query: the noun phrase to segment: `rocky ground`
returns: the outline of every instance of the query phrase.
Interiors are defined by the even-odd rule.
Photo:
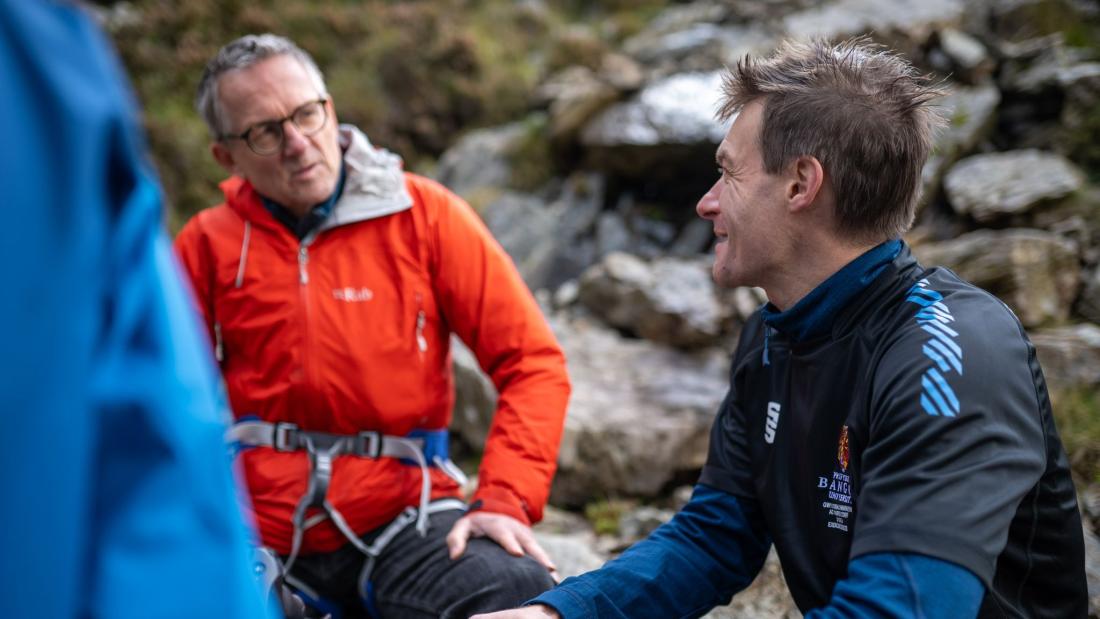
[[[758,289],[716,290],[709,275],[710,228],[694,218],[693,203],[713,181],[712,156],[726,128],[712,119],[722,68],[748,52],[767,52],[783,35],[845,37],[867,33],[906,54],[921,67],[946,78],[945,110],[950,122],[925,170],[921,213],[907,240],[924,265],[945,265],[1006,301],[1029,331],[1046,372],[1082,490],[1094,616],[1100,608],[1100,547],[1093,532],[1100,521],[1097,457],[1100,429],[1100,208],[1100,50],[1081,44],[1080,32],[1097,33],[1096,7],[1072,1],[842,0],[812,2],[775,0],[761,3],[704,1],[676,4],[659,14],[639,33],[589,66],[569,66],[540,84],[538,109],[522,121],[470,133],[443,155],[436,176],[473,202],[538,295],[567,354],[575,387],[552,496],[553,505],[572,510],[617,504],[609,526],[606,513],[595,525],[615,533],[595,534],[591,523],[570,512],[554,512],[539,534],[568,574],[595,567],[674,513],[670,489],[692,482],[703,461],[710,423],[724,393],[728,359],[741,323],[764,300]],[[460,388],[457,422],[463,437],[475,450],[480,446],[493,400],[492,388],[465,353],[456,355]],[[710,617],[798,617],[773,556],[753,587]],[[532,135],[551,149],[552,173],[534,185],[516,182],[517,159],[531,150]]]

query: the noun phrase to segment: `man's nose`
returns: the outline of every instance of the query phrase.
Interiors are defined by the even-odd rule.
[[[720,209],[719,199],[721,192],[721,178],[700,198],[696,206],[696,211],[699,217],[706,219],[711,219],[719,213]]]
[[[295,124],[288,119],[283,124],[284,137],[283,146],[283,155],[294,156],[301,153],[308,146],[308,141]]]

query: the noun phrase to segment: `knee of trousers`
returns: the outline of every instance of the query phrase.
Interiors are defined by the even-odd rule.
[[[472,551],[469,564],[463,567],[467,572],[465,577],[480,580],[484,588],[496,589],[520,603],[536,596],[553,587],[554,583],[547,569],[529,556],[517,557],[510,554],[494,542],[487,540],[472,540],[468,550]]]

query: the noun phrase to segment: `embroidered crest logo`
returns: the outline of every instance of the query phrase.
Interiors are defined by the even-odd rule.
[[[848,468],[850,452],[849,449],[849,429],[847,425],[843,425],[838,443],[837,457],[838,463],[842,471],[846,472]]]

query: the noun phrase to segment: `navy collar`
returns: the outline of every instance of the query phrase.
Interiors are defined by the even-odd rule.
[[[299,220],[289,209],[266,197],[261,196],[264,207],[271,213],[274,218],[285,226],[300,240],[304,238],[321,224],[330,214],[343,192],[346,176],[346,165],[341,161],[340,175],[336,186],[332,194],[325,200],[313,206],[305,216]]]
[[[788,310],[781,312],[772,303],[767,303],[761,310],[763,320],[766,325],[788,336],[797,343],[821,336],[831,330],[834,320],[841,309],[848,305],[851,300],[865,289],[902,251],[903,241],[894,239],[883,243],[869,250],[849,263],[820,284]]]

